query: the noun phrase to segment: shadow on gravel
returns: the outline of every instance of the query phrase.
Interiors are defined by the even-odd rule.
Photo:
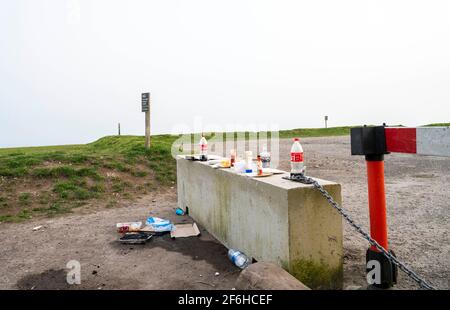
[[[122,244],[118,241],[114,241],[109,244],[113,247],[118,250],[120,255],[127,255],[135,251],[139,252],[157,248],[164,249],[165,251],[176,252],[190,257],[195,261],[203,261],[213,266],[218,270],[224,270],[225,265],[227,270],[231,272],[240,270],[231,263],[228,258],[228,249],[221,244],[215,241],[207,240],[203,240],[199,237],[193,237],[172,239],[169,234],[166,234],[161,236],[153,236],[145,245],[130,245]]]
[[[18,289],[25,290],[66,290],[71,289],[71,285],[68,284],[66,280],[67,271],[63,269],[57,270],[51,269],[43,272],[43,273],[28,275],[19,280],[16,285]]]

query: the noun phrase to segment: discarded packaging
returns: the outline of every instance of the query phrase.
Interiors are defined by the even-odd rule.
[[[237,161],[236,163],[235,161],[234,168],[235,172],[240,173],[244,173],[245,171],[245,165],[246,165],[244,161]]]
[[[231,249],[229,249],[228,254],[229,259],[238,267],[242,269],[245,269],[251,263],[248,257],[243,253],[237,250]]]
[[[182,224],[174,225],[174,230],[171,231],[171,238],[178,238],[196,236],[200,235],[200,231],[195,223],[191,224]]]
[[[148,233],[142,232],[128,232],[130,233],[125,233],[124,236],[119,239],[119,240],[121,243],[132,244],[143,244],[149,240],[152,236],[153,235]]]
[[[146,224],[152,228],[154,232],[162,232],[171,231],[173,230],[173,226],[172,223],[168,220],[163,219],[155,217],[149,217],[146,222]]]
[[[228,159],[222,159],[220,163],[220,168],[231,168],[231,161]]]
[[[180,209],[182,208],[177,208],[175,212],[177,215],[181,216],[185,214],[184,210]]]
[[[117,223],[116,226],[119,233],[133,232],[137,232],[142,226],[142,222],[130,222],[126,223]]]
[[[171,231],[155,231],[155,230],[152,226],[148,225],[145,226],[139,230],[139,232],[143,232],[152,234],[154,236],[161,236],[170,232]]]
[[[39,226],[37,226],[32,229],[33,231],[37,231],[43,228],[43,226],[41,225]]]

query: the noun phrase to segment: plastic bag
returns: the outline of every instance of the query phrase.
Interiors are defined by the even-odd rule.
[[[159,232],[172,231],[174,228],[171,222],[168,220],[163,219],[155,217],[149,217],[146,222],[147,225],[152,227],[155,230],[153,231]]]

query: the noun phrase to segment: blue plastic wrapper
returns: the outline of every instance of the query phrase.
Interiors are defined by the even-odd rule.
[[[157,232],[162,232],[171,231],[175,228],[169,220],[167,220],[155,217],[149,217],[146,222],[146,224],[150,226]]]

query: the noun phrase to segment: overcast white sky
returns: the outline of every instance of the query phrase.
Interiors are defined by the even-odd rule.
[[[193,129],[195,117],[201,118],[204,125],[226,126],[232,124],[275,124],[282,128],[323,127],[323,115],[329,115],[329,126],[388,123],[414,126],[434,122],[450,122],[450,1],[411,1],[317,0],[313,1],[213,0],[116,1],[108,0],[0,0],[0,147],[81,143],[89,142],[105,135],[116,134],[117,123],[121,121],[123,134],[144,134],[144,115],[140,111],[140,92],[152,91],[152,128],[154,133],[168,133],[182,124]]]

